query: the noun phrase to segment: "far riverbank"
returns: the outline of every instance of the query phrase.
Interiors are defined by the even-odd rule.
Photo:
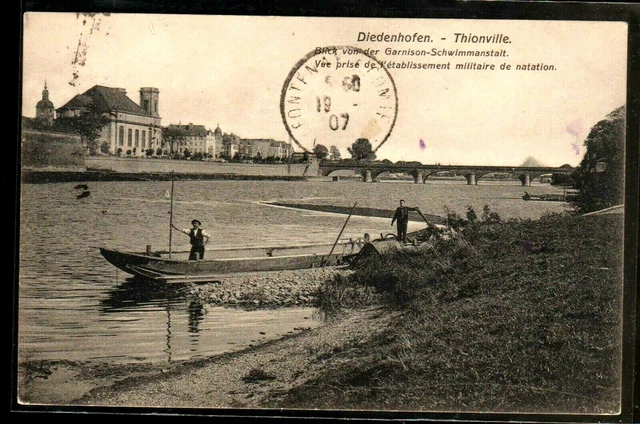
[[[35,184],[70,182],[116,181],[168,181],[172,179],[172,172],[152,172],[124,173],[108,171],[24,171],[21,179],[22,183]],[[231,174],[211,174],[207,173],[203,174],[193,173],[173,173],[173,178],[177,180],[246,180],[269,181],[305,181],[308,177],[292,175],[253,175]]]

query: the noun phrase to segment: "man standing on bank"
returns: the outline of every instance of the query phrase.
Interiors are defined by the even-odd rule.
[[[205,245],[208,243],[210,236],[208,233],[200,228],[201,224],[199,220],[195,219],[191,222],[193,227],[190,229],[178,229],[175,225],[171,224],[173,228],[181,232],[186,234],[190,237],[191,249],[189,257],[189,260],[200,260],[204,258],[205,249]]]
[[[399,202],[399,206],[396,210],[393,217],[391,222],[391,226],[393,226],[394,222],[397,222],[397,240],[407,244],[407,229],[409,217],[409,211],[419,211],[419,207],[408,207],[404,205],[404,200],[401,199]]]

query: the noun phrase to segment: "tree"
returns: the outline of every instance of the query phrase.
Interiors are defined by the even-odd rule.
[[[347,149],[351,155],[353,159],[358,160],[374,160],[376,156],[372,151],[372,147],[368,139],[363,138],[359,138],[353,143],[351,147]]]
[[[313,152],[315,156],[319,159],[324,159],[329,155],[329,151],[326,146],[322,145],[323,144],[318,144],[313,148]]]
[[[90,155],[96,155],[100,150],[100,144],[98,139],[104,127],[109,124],[110,120],[92,104],[88,110],[84,111],[79,116],[67,117],[61,117],[56,119],[51,129],[55,131],[68,132],[75,133],[80,135]]]
[[[602,209],[623,203],[624,195],[624,165],[625,120],[626,106],[621,106],[596,124],[592,128],[584,143],[586,150],[585,154],[577,170],[574,174],[575,186],[578,190],[578,194],[571,202],[576,212],[585,213]]]
[[[341,155],[339,150],[337,146],[334,145],[330,147],[330,159],[333,160],[339,160],[341,159]]]
[[[162,129],[162,147],[169,146],[169,152],[172,157],[176,150],[180,146],[182,146],[186,143],[187,137],[186,131],[184,129],[177,127],[166,127]]]
[[[233,144],[240,145],[240,137],[232,133],[230,134],[224,133],[222,136],[222,145],[224,146],[228,146]]]
[[[109,152],[110,146],[109,142],[105,140],[100,145],[100,152],[104,154],[108,154]]]

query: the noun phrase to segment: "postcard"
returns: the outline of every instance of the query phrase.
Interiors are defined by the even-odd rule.
[[[627,133],[629,106],[629,24],[623,20],[574,19],[269,16],[150,13],[83,13],[28,11],[23,15],[21,160],[16,404],[18,409],[72,407],[185,409],[226,414],[319,414],[358,417],[381,413],[396,417],[449,417],[453,414],[511,414],[543,420],[566,416],[594,416],[606,421],[628,411],[628,301],[624,295],[634,268],[625,239],[629,189]]]

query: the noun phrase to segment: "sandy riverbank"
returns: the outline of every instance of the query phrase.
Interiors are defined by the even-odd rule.
[[[309,330],[301,330],[294,334],[237,352],[224,354],[203,359],[171,363],[115,365],[65,362],[40,364],[40,376],[35,378],[48,379],[46,384],[38,383],[38,392],[31,392],[21,399],[31,405],[30,398],[39,397],[32,405],[87,406],[172,408],[216,408],[223,412],[230,409],[255,409],[276,408],[280,397],[292,388],[303,387],[335,365],[349,360],[350,352],[385,331],[387,325],[395,316],[381,308],[371,308],[366,310],[348,311],[338,319],[327,321],[323,326]]]

